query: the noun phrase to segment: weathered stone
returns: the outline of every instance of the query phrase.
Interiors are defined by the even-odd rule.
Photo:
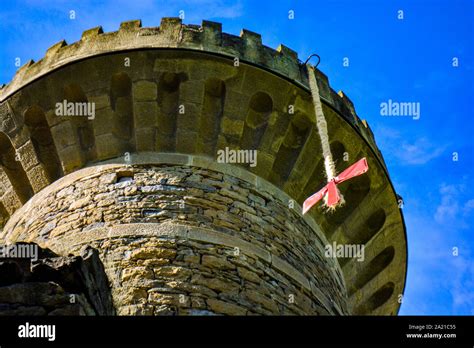
[[[246,204],[242,204],[244,203],[237,201],[233,203],[233,206],[244,211],[249,212],[247,213],[255,215],[256,213],[255,209],[254,209],[250,206]]]
[[[165,265],[170,263],[170,261],[169,259],[161,258],[152,258],[150,259],[138,260],[137,263],[138,265],[149,266],[160,266]]]
[[[202,258],[202,265],[212,268],[223,269],[235,269],[234,265],[223,258],[210,255],[203,255]]]
[[[128,287],[125,289],[118,289],[114,295],[114,296],[118,302],[132,302],[136,303],[142,301],[147,298],[147,292],[146,290],[142,288],[132,287]]]
[[[220,292],[227,292],[225,293],[237,292],[239,289],[239,284],[229,281],[224,280],[220,278],[205,278],[199,275],[192,277],[191,283],[200,285],[205,286],[213,290]]]
[[[260,284],[262,280],[261,279],[257,274],[243,267],[239,267],[237,268],[239,276],[246,280],[259,284]]]
[[[253,202],[257,205],[261,206],[265,206],[266,202],[262,197],[255,195],[251,193],[249,193],[248,197],[251,202]]]
[[[177,313],[177,309],[175,306],[165,305],[160,305],[155,308],[153,314],[156,316],[167,316],[176,315]]]
[[[187,255],[185,256],[184,257],[184,261],[188,263],[196,263],[196,264],[200,263],[200,256],[198,255]]]
[[[70,205],[69,210],[76,210],[82,208],[86,206],[90,203],[91,199],[90,195],[75,201]]]
[[[173,289],[189,292],[189,293],[207,297],[217,297],[217,293],[214,291],[205,286],[198,285],[189,283],[190,282],[184,281],[168,281],[167,280],[166,285]]]
[[[122,282],[128,281],[135,278],[146,278],[150,279],[153,278],[153,271],[146,267],[136,267],[134,268],[126,268],[122,271],[122,275],[121,278]]]
[[[134,98],[138,101],[147,101],[156,100],[157,96],[157,87],[156,83],[144,80],[142,81],[138,81],[133,84],[133,92]]]
[[[154,314],[154,307],[151,305],[136,304],[138,305],[128,305],[120,307],[117,310],[117,314],[120,315],[136,316],[139,315],[150,316]]]
[[[5,313],[15,313],[19,315],[33,314],[38,315],[65,315],[69,314],[86,315],[109,315],[114,314],[114,310],[104,270],[96,252],[88,247],[82,251],[80,256],[59,257],[49,250],[38,248],[37,259],[31,264],[23,259],[12,259],[8,263],[16,264],[21,270],[21,277],[4,272],[3,276],[9,277],[10,286],[0,287],[0,303],[11,303],[5,308]],[[38,246],[29,243],[29,248]],[[19,303],[25,308],[17,308]],[[37,311],[38,306],[45,309]]]
[[[172,249],[168,249],[156,247],[147,247],[145,248],[140,248],[132,251],[130,257],[130,259],[134,260],[137,259],[148,259],[152,258],[157,259],[162,259],[164,258],[169,259],[173,259],[176,255],[176,250]]]
[[[221,125],[222,129],[222,131],[226,134],[230,135],[239,136],[242,134],[244,126],[244,122],[239,120],[232,120],[227,118],[223,118]]]
[[[197,297],[192,297],[191,300],[191,307],[194,308],[201,309],[205,309],[206,307],[206,303],[204,299]]]
[[[189,196],[185,196],[184,199],[187,204],[196,205],[200,206],[204,208],[213,208],[217,210],[226,210],[226,206],[222,204],[214,202],[214,201],[203,198],[193,197]]]
[[[217,313],[229,315],[243,315],[247,314],[247,309],[232,303],[222,301],[215,299],[207,299],[206,301],[208,305],[211,310]]]
[[[169,266],[165,266],[157,268],[154,269],[154,273],[156,277],[161,277],[177,279],[181,280],[190,278],[192,274],[192,271],[186,268],[181,267]]]
[[[263,295],[258,291],[252,290],[247,290],[245,291],[244,291],[243,295],[249,299],[249,300],[262,305],[263,307],[267,308],[270,312],[275,314],[279,314],[280,311],[277,304],[272,300]]]
[[[180,295],[176,294],[162,294],[155,291],[149,293],[148,297],[148,301],[152,304],[163,305],[170,305],[179,306],[183,305],[187,302],[183,294],[181,298]],[[181,299],[184,299],[184,301],[180,302]]]
[[[220,194],[231,198],[235,200],[239,200],[242,202],[247,203],[248,200],[246,196],[239,194],[238,192],[223,188],[219,192]]]

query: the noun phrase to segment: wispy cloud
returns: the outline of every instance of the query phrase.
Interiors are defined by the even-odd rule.
[[[447,144],[441,144],[433,142],[426,136],[419,137],[411,141],[404,136],[398,131],[394,129],[384,127],[377,129],[376,134],[378,142],[384,153],[394,157],[399,165],[423,165],[440,156],[444,153],[447,148]]]
[[[435,158],[439,157],[444,151],[446,147],[444,146],[438,147],[440,146],[431,142],[425,137],[416,139],[413,143],[409,143],[405,141],[403,141],[397,151],[395,151],[395,155],[404,163],[411,165],[416,165],[425,164]]]
[[[407,225],[410,227],[408,233],[409,258],[410,262],[408,269],[407,286],[400,314],[407,315],[465,315],[474,314],[474,271],[473,252],[470,242],[465,239],[463,232],[454,226],[449,228],[436,222],[431,216],[426,215],[421,211],[411,211],[405,214]]]
[[[465,204],[463,208],[464,213],[466,214],[470,213],[470,211],[474,209],[474,199],[469,199]]]
[[[470,233],[474,219],[474,200],[471,195],[469,175],[459,177],[427,185],[428,190],[413,198],[409,209],[405,209],[405,218],[407,229],[409,256],[409,260],[406,292],[400,314],[445,315],[474,315],[474,252],[472,245],[474,236]]]
[[[441,202],[437,207],[434,216],[435,221],[440,224],[448,224],[451,226],[456,226],[460,228],[467,228],[468,224],[465,220],[469,217],[474,207],[474,199],[470,199],[466,198],[467,181],[468,177],[463,177],[460,183],[452,184],[448,184],[442,183],[439,189],[439,193],[441,197]]]
[[[455,274],[453,285],[451,291],[454,309],[460,309],[467,314],[474,315],[474,264],[471,257],[470,259],[463,257],[456,257],[451,263],[453,270],[453,274]],[[465,251],[461,250],[461,254]]]

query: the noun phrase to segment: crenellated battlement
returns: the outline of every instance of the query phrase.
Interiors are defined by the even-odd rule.
[[[258,65],[291,80],[309,91],[309,86],[307,72],[296,52],[281,43],[276,50],[263,45],[261,35],[246,29],[241,30],[240,37],[222,32],[222,27],[220,23],[203,20],[201,25],[188,25],[182,24],[181,18],[162,18],[160,27],[142,27],[141,20],[126,21],[120,24],[119,31],[104,33],[101,26],[92,28],[83,32],[80,40],[68,45],[64,39],[51,46],[47,51],[44,58],[36,62],[30,60],[19,68],[11,82],[0,90],[0,103],[21,88],[44,75],[71,62],[98,55],[128,50],[151,48],[173,48],[197,50],[226,56],[233,59],[238,58],[240,62]],[[328,78],[320,70],[316,71],[322,101],[333,107],[362,134],[366,137],[371,145],[375,145],[372,133],[367,130],[367,122],[362,122],[357,115],[352,101],[341,91],[337,93],[330,87]]]

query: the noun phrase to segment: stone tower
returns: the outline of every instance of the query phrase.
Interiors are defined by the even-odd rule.
[[[330,215],[316,207],[303,217],[300,204],[325,183],[323,162],[306,70],[293,50],[281,45],[275,50],[263,45],[260,35],[243,29],[239,37],[221,32],[221,24],[203,20],[202,25],[183,25],[179,18],[163,18],[159,27],[142,28],[140,21],[123,22],[117,32],[103,33],[101,26],[84,32],[79,42],[68,45],[64,40],[50,47],[41,61],[31,61],[20,68],[11,82],[0,89],[0,202],[1,224],[0,243],[30,242],[51,250],[58,256],[79,255],[86,246],[94,250],[103,266],[115,312],[120,315],[200,314],[327,315],[362,314],[397,315],[399,299],[404,289],[407,258],[405,228],[398,200],[380,152],[367,122],[359,119],[348,96],[331,88],[324,73],[315,71],[338,173],[361,157],[367,157],[369,172],[340,185],[347,204]],[[217,152],[226,149],[257,150],[257,164],[217,162]],[[335,258],[325,255],[325,245],[365,245],[365,259]],[[93,105],[95,115],[58,116],[58,102]]]

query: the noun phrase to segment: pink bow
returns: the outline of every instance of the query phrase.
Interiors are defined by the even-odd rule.
[[[368,165],[366,159],[367,158],[363,158],[352,165],[330,181],[320,190],[305,200],[303,204],[303,215],[315,204],[324,197],[327,192],[327,206],[330,207],[335,205],[339,202],[340,198],[336,185],[341,183],[354,177],[358,176],[367,172],[368,170]]]

